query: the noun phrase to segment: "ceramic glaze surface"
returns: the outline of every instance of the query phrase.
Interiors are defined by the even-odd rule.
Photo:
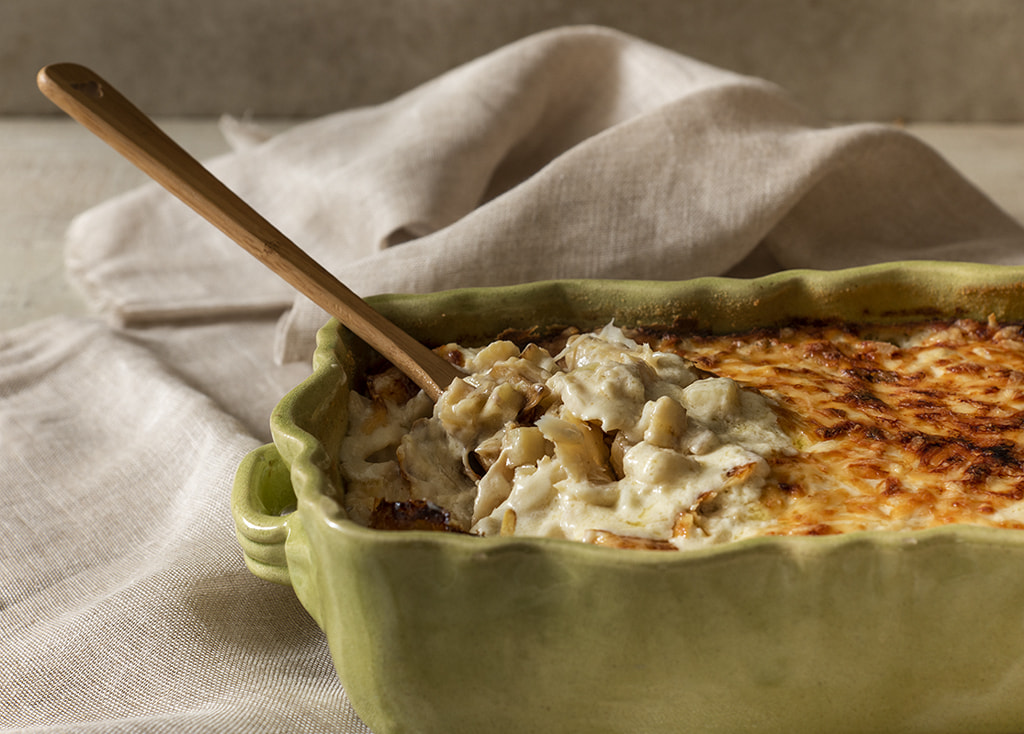
[[[333,322],[322,328],[312,376],[283,399],[273,415],[274,444],[255,450],[239,468],[232,504],[240,541],[253,573],[291,586],[326,634],[340,679],[358,713],[375,732],[862,732],[1019,731],[1024,706],[1024,536],[1015,531],[958,526],[910,533],[870,532],[828,537],[760,538],[678,553],[600,548],[570,541],[369,530],[346,519],[336,453],[344,432],[348,389],[369,355]],[[702,279],[680,283],[564,282],[377,299],[374,305],[428,344],[487,338],[507,327],[568,324],[593,328],[605,323],[678,324],[727,332],[804,317],[894,320],[929,314],[1024,320],[1023,269],[934,263],[897,263],[834,273],[788,272],[752,281]]]

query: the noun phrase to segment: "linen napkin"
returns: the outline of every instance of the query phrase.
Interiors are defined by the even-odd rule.
[[[98,320],[57,317],[0,334],[0,483],[5,500],[0,519],[0,731],[35,732],[366,732],[339,685],[323,637],[290,590],[257,580],[245,568],[235,536],[229,501],[232,476],[245,453],[268,440],[266,422],[271,405],[307,370],[272,365],[273,320],[236,322],[120,333]]]
[[[68,274],[106,319],[55,319],[0,335],[0,481],[6,501],[0,527],[0,731],[123,732],[320,731],[365,732],[337,682],[324,639],[288,589],[271,586],[246,572],[234,535],[228,501],[235,467],[246,452],[266,440],[270,407],[307,372],[312,333],[325,316],[172,197],[150,184],[81,215],[68,233]],[[1024,231],[926,146],[895,126],[824,125],[772,84],[723,71],[608,29],[586,27],[544,32],[485,56],[379,107],[339,112],[268,138],[249,127],[230,126],[238,150],[209,163],[233,187],[358,292],[411,291],[569,276],[674,278],[723,273],[750,275],[793,266],[837,267],[902,257],[1024,262]]]
[[[560,277],[675,279],[729,273],[757,275],[782,267],[835,268],[895,259],[1024,260],[1020,226],[968,183],[930,148],[897,126],[872,124],[827,126],[775,85],[712,67],[615,31],[584,26],[541,33],[482,57],[379,107],[344,112],[312,121],[211,163],[212,169],[360,295],[513,283]],[[153,186],[82,215],[72,227],[68,249],[70,273],[100,309],[127,323],[174,317],[282,308],[292,294],[231,243]],[[280,325],[278,358],[307,360],[324,313],[299,296]]]

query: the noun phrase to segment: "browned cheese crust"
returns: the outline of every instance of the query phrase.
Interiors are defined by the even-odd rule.
[[[780,423],[799,449],[795,455],[774,457],[771,480],[761,500],[777,522],[769,534],[829,534],[874,528],[915,529],[957,522],[1022,528],[1021,514],[1009,519],[1000,512],[1024,500],[1024,338],[1019,326],[1003,326],[990,319],[988,323],[964,321],[897,326],[807,325],[725,336],[684,336],[668,333],[634,334],[659,349],[678,352],[703,369],[769,395],[777,402]]]

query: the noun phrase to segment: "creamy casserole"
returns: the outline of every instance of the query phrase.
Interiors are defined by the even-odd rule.
[[[674,331],[625,330],[613,325],[588,333],[566,333],[545,341],[499,340],[478,348],[451,344],[439,350],[467,371],[434,405],[392,370],[368,376],[366,390],[351,394],[348,431],[341,450],[346,510],[353,520],[374,527],[430,527],[487,535],[557,537],[621,547],[679,549],[761,535],[838,533],[864,529],[915,529],[954,522],[1024,528],[1024,455],[1018,447],[1024,416],[1024,345],[1020,329],[989,320],[891,327],[841,324],[806,325],[723,336],[696,336]]]

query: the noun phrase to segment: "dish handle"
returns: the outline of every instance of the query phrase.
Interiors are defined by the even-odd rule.
[[[296,501],[290,478],[290,469],[273,444],[266,444],[248,453],[237,469],[232,492],[231,505],[238,541],[243,551],[246,565],[253,574],[260,578],[283,585],[292,585],[284,544],[288,537],[288,522],[295,509]]]

